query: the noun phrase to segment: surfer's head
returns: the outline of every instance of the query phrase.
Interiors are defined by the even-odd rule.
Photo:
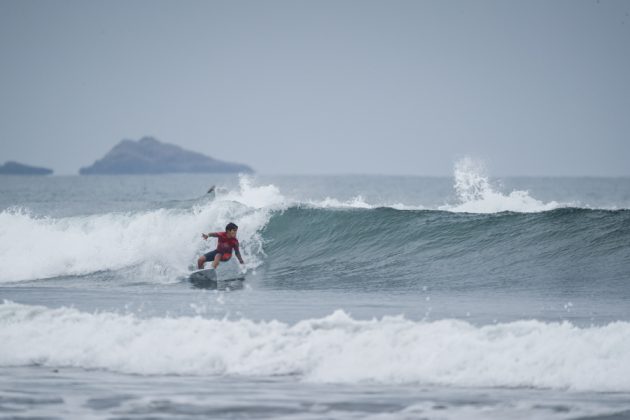
[[[226,225],[225,230],[229,237],[235,237],[238,229],[238,226],[235,224],[231,222],[230,223]]]

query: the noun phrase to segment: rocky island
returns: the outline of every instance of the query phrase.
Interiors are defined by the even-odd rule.
[[[49,175],[53,173],[53,169],[31,166],[12,161],[7,161],[5,164],[0,166],[0,175]]]
[[[221,161],[199,153],[186,150],[176,145],[161,142],[151,137],[145,137],[137,141],[129,140],[122,140],[103,157],[90,166],[81,168],[79,173],[83,175],[100,174],[154,174],[177,173],[249,173],[253,172],[252,168],[243,164]]]

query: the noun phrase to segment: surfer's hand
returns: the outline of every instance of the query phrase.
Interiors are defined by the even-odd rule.
[[[202,233],[202,236],[204,240],[207,240],[209,236],[204,233]]]

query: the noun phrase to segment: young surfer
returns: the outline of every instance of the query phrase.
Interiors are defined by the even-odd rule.
[[[203,269],[206,262],[211,261],[213,269],[216,269],[220,262],[225,262],[229,260],[234,252],[241,265],[245,263],[244,262],[240,254],[239,247],[239,242],[236,238],[238,227],[235,223],[229,223],[226,227],[224,232],[219,232],[204,234],[202,234],[203,239],[206,240],[210,237],[214,237],[218,238],[218,241],[216,250],[209,252],[198,258],[198,269]]]

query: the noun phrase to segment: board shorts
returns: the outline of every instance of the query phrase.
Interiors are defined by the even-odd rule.
[[[220,253],[216,250],[204,254],[205,259],[206,257],[206,262],[210,262],[214,261],[215,256],[218,254],[221,255],[220,260],[224,262],[229,260],[231,257],[231,253]]]

